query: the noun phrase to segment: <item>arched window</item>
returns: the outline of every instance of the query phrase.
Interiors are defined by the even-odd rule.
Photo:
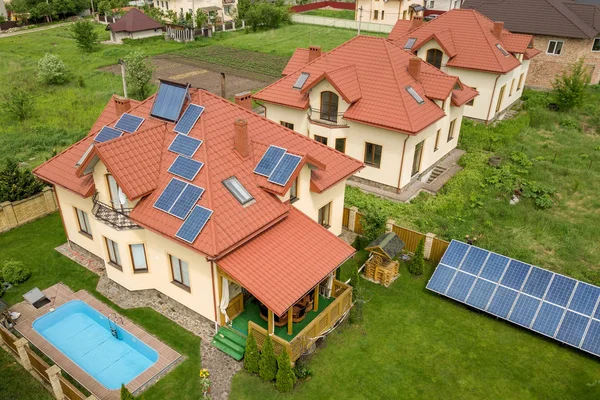
[[[321,108],[320,117],[321,119],[333,122],[337,122],[338,110],[338,103],[339,97],[335,93],[327,91],[321,92]]]
[[[427,56],[426,61],[437,68],[440,69],[442,62],[442,60],[443,52],[437,49],[431,49],[427,51]]]

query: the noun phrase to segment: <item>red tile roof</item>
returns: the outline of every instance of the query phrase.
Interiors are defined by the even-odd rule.
[[[436,40],[450,58],[446,65],[452,67],[470,69],[499,73],[506,73],[521,65],[517,58],[511,54],[504,56],[497,46],[498,44],[509,52],[525,54],[532,41],[532,36],[514,34],[503,28],[500,40],[493,33],[494,22],[483,15],[473,10],[456,9],[449,11],[427,23],[424,23],[415,29],[411,30],[403,23],[393,29],[388,38],[403,46],[410,37],[418,39],[410,51],[416,51],[431,40]]]
[[[258,236],[217,261],[218,265],[277,315],[281,316],[296,302],[313,288],[337,267],[354,254],[354,249],[299,211],[292,207],[289,216]]]
[[[110,24],[109,27],[113,32],[138,32],[147,30],[162,29],[162,25],[145,14],[137,8],[131,8],[128,12],[114,23]]]
[[[346,100],[351,103],[343,118],[409,134],[416,134],[444,116],[444,112],[432,101],[428,98],[427,93],[435,93],[436,98],[443,97],[441,92],[447,90],[445,98],[450,96],[456,79],[423,62],[421,66],[422,77],[417,81],[407,71],[409,60],[413,55],[403,50],[401,46],[383,38],[360,36],[352,39],[317,59],[291,72],[291,67],[286,69],[290,74],[252,96],[258,100],[300,109],[309,108],[309,96],[306,91],[292,88],[302,72],[308,72],[310,76],[304,86],[310,88],[323,79],[328,79]],[[405,89],[410,85],[426,101],[419,105]],[[294,61],[293,68],[299,65]],[[303,54],[307,51],[298,49]],[[440,87],[439,82],[445,82]]]
[[[283,76],[289,75],[289,74],[294,72],[298,69],[305,65],[309,63],[309,49],[297,49],[292,56],[288,62],[282,73]],[[326,52],[325,52],[320,53],[325,56]]]

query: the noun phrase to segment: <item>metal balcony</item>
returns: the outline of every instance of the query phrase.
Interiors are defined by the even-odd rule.
[[[345,127],[347,124],[341,120],[343,120],[344,113],[342,112],[334,113],[334,114],[322,111],[316,108],[308,108],[308,117],[310,121],[320,124],[324,125],[340,127],[341,126]]]
[[[116,209],[110,205],[104,203],[98,200],[98,192],[93,197],[93,206],[92,213],[95,218],[112,227],[117,230],[134,229],[141,229],[142,227],[134,223],[129,217],[129,215],[133,209],[129,208]]]

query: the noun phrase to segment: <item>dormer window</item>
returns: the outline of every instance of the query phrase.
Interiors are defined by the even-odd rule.
[[[424,103],[424,99],[415,91],[413,87],[409,86],[408,86],[405,88],[407,91],[419,105]]]
[[[437,49],[430,49],[427,51],[426,60],[427,62],[432,65],[439,69],[441,68],[443,52],[441,50]]]
[[[310,75],[310,74],[306,72],[302,72],[300,76],[298,78],[293,87],[295,89],[302,89],[308,79]]]
[[[243,205],[247,204],[255,199],[252,196],[247,190],[239,181],[235,176],[234,176],[227,179],[222,182],[223,184],[236,199],[239,203]]]
[[[417,40],[417,38],[409,38],[406,43],[404,47],[405,50],[409,50],[412,49]]]
[[[509,56],[509,54],[500,44],[496,44],[496,46],[501,53],[505,56]]]
[[[338,112],[338,105],[339,99],[338,95],[334,93],[329,91],[321,92],[321,104],[320,119],[325,120],[332,122],[337,122]]]
[[[107,179],[111,203],[114,209],[119,210],[125,209],[128,202],[127,197],[121,189],[112,175],[107,175]]]

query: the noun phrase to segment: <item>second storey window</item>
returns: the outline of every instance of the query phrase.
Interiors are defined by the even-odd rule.
[[[593,43],[592,50],[594,52],[600,52],[600,38],[595,38]]]
[[[335,149],[340,152],[345,153],[346,145],[346,138],[336,138],[335,141]]]
[[[287,122],[283,121],[280,121],[280,124],[285,127],[292,130],[294,129],[294,124],[292,123]]]
[[[173,279],[173,283],[189,291],[190,287],[188,264],[184,261],[174,256],[170,255],[170,260],[172,272]]]
[[[438,129],[436,135],[434,147],[434,152],[438,150],[439,148],[439,139],[441,135],[441,129]]]
[[[122,269],[122,266],[119,251],[118,244],[110,239],[106,238],[105,239],[109,257],[109,264],[119,269]]]
[[[382,150],[382,146],[370,143],[365,143],[365,156],[364,160],[365,164],[378,168],[380,167],[381,161]]]
[[[521,90],[523,83],[524,77],[524,73],[522,73],[519,78],[517,89],[517,90]]]
[[[333,122],[337,122],[338,104],[338,96],[332,92],[326,91],[321,93],[321,102],[320,119],[329,121]]]
[[[327,145],[328,140],[327,137],[320,136],[318,135],[314,135],[314,140],[325,145]]]
[[[89,222],[88,214],[87,213],[76,208],[75,208],[77,216],[80,232],[81,233],[87,236],[91,237],[92,235],[91,228]]]
[[[134,272],[139,272],[148,271],[147,261],[146,257],[145,248],[144,244],[133,244],[129,246]]]
[[[296,177],[296,178],[293,182],[290,188],[290,202],[294,203],[297,199],[298,201],[298,177]]]
[[[427,51],[426,60],[428,63],[434,66],[439,69],[441,68],[443,52],[437,49],[431,49]]]
[[[454,138],[455,130],[456,119],[455,119],[451,121],[448,133],[448,137],[447,140],[448,142],[452,140]]]
[[[547,53],[547,54],[560,55],[562,51],[563,43],[563,41],[554,40],[550,40],[548,44]]]
[[[118,185],[116,181],[112,175],[107,175],[107,179],[111,203],[114,209],[122,209],[126,207],[128,201],[126,196]]]
[[[378,10],[374,10],[373,13],[374,13],[373,15],[373,19],[376,20],[378,19]]]
[[[326,204],[326,205],[319,209],[318,214],[318,223],[327,228],[330,226],[330,215],[331,203]]]

